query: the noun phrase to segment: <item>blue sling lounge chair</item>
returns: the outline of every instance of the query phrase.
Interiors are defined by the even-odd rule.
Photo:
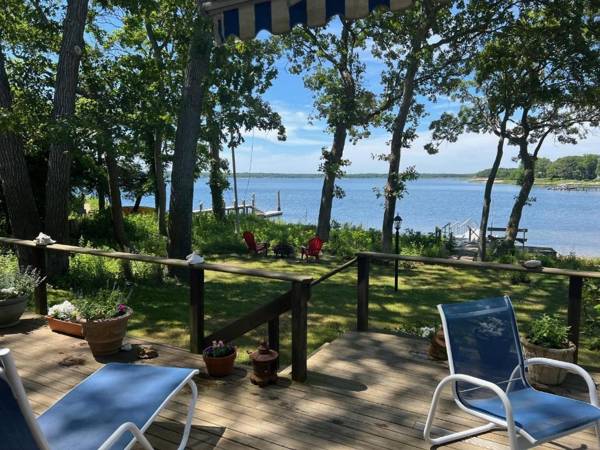
[[[57,402],[36,419],[32,411],[14,362],[8,349],[0,349],[0,448],[7,450],[104,450],[129,449],[137,442],[146,450],[153,449],[144,433],[167,403],[187,384],[191,388],[192,396],[179,450],[183,449],[188,441],[197,395],[197,387],[191,378],[199,372],[195,369],[129,364],[107,364],[77,385]]]
[[[596,387],[590,375],[577,365],[544,358],[523,359],[518,332],[512,305],[508,297],[453,304],[438,305],[444,329],[451,374],[441,381],[435,391],[424,431],[424,438],[434,445],[440,445],[500,428],[507,430],[511,450],[527,449],[595,425],[600,444],[600,411]],[[527,367],[540,364],[562,368],[583,377],[589,391],[589,403],[538,391],[531,387],[526,378]],[[449,383],[452,387],[454,399],[460,409],[488,422],[484,425],[468,430],[432,438],[431,430],[441,392]]]

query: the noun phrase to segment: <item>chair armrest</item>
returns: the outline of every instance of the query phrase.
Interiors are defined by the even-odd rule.
[[[572,363],[547,358],[537,357],[535,358],[531,358],[524,361],[525,367],[535,365],[545,365],[560,368],[581,376],[584,380],[588,388],[590,398],[590,402],[593,406],[600,407],[595,383],[590,374],[584,369],[582,367]]]
[[[124,433],[129,432],[133,435],[139,444],[146,450],[154,450],[150,443],[138,427],[134,423],[130,422],[126,422],[119,427],[97,450],[107,450],[111,448],[121,437]]]
[[[497,385],[491,382],[465,374],[453,374],[444,378],[438,385],[434,393],[430,410],[424,430],[424,435],[425,439],[431,442],[436,442],[430,438],[431,429],[434,417],[442,390],[448,384],[460,381],[469,383],[490,390],[499,397],[503,405],[505,412],[505,421],[510,443],[510,448],[518,448],[516,439],[515,426],[511,403],[506,393]],[[461,437],[467,436],[466,432],[461,432],[452,436]],[[460,403],[461,408],[465,407]]]

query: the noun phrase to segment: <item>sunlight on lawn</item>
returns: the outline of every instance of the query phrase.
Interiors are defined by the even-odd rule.
[[[435,306],[439,303],[470,300],[507,294],[513,299],[522,332],[526,329],[528,321],[542,313],[558,313],[566,317],[567,292],[568,278],[531,275],[529,283],[516,283],[508,273],[496,273],[488,271],[460,270],[438,266],[409,265],[401,268],[399,292],[393,291],[393,266],[372,264],[370,287],[370,329],[391,332],[414,332],[421,326],[439,325],[439,318]],[[129,331],[130,336],[159,341],[186,348],[189,344],[188,319],[188,287],[169,280],[158,283],[136,284],[130,302],[135,312],[130,322]],[[272,300],[289,289],[289,283],[206,271],[206,332],[210,333]],[[313,288],[309,308],[308,343],[310,353],[347,331],[356,328],[356,267],[352,267]],[[225,257],[209,261],[249,267],[311,275],[316,278],[332,269],[337,263],[308,263],[270,259],[253,259],[242,257]],[[238,362],[248,362],[246,350],[254,349],[267,334],[264,326],[235,341],[239,348]],[[282,366],[289,364],[291,343],[289,314],[281,317],[281,340]],[[598,356],[587,349],[585,340],[580,355],[582,364],[598,366]]]

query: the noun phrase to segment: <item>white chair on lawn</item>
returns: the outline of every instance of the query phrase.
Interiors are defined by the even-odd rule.
[[[183,449],[188,441],[197,397],[197,387],[191,378],[199,372],[193,369],[131,364],[107,364],[85,379],[36,419],[32,411],[14,362],[8,349],[0,349],[0,448],[8,450],[85,450],[130,449],[136,441],[147,450],[153,449],[144,433],[167,403],[187,384],[191,389],[192,396],[179,450]]]
[[[443,324],[451,374],[441,381],[435,391],[424,431],[425,439],[436,446],[500,428],[507,429],[511,450],[531,448],[544,443],[595,425],[600,445],[600,411],[595,383],[585,370],[574,364],[543,358],[523,359],[513,307],[508,296],[470,302],[438,305]],[[589,403],[539,391],[530,386],[526,377],[527,367],[540,364],[559,367],[583,377],[589,391]],[[460,409],[488,422],[484,425],[468,430],[432,438],[431,431],[441,392],[449,383],[452,387],[454,399]]]

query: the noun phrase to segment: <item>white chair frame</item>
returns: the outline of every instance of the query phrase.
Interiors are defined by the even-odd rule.
[[[598,442],[600,446],[600,421],[582,426],[541,440],[537,440],[516,425],[514,421],[512,407],[507,394],[512,386],[512,381],[521,368],[517,366],[511,375],[506,392],[494,383],[468,375],[455,373],[451,350],[451,346],[447,345],[448,358],[450,374],[441,381],[435,390],[423,434],[426,441],[433,445],[441,445],[479,435],[499,428],[507,430],[510,450],[525,450],[585,429],[595,425]],[[481,426],[458,432],[448,434],[435,438],[431,438],[431,432],[436,412],[442,391],[448,384],[452,385],[453,399],[460,409],[488,422]],[[461,402],[460,398],[457,394],[456,384],[460,381],[465,382],[488,389],[498,396],[502,403],[505,411],[506,420],[470,408]],[[575,364],[544,358],[532,358],[524,361],[525,367],[536,365],[546,365],[561,368],[578,375],[584,379],[589,392],[590,404],[596,407],[600,407],[596,386],[590,374],[581,367]],[[438,309],[441,316],[446,342],[450,342],[445,316],[440,304]],[[525,374],[521,375],[525,380]]]
[[[131,422],[124,423],[116,429],[97,450],[107,450],[117,442],[126,432],[130,432],[134,437],[124,450],[129,450],[137,441],[146,450],[154,450],[152,446],[144,434],[158,415],[175,395],[176,395],[187,385],[191,388],[192,396],[188,409],[186,421],[181,441],[178,450],[184,450],[190,434],[198,392],[196,385],[192,378],[200,372],[194,369],[167,397],[145,424],[140,428]],[[0,374],[10,385],[23,415],[40,450],[51,450],[31,408],[19,374],[9,349],[0,349]]]

